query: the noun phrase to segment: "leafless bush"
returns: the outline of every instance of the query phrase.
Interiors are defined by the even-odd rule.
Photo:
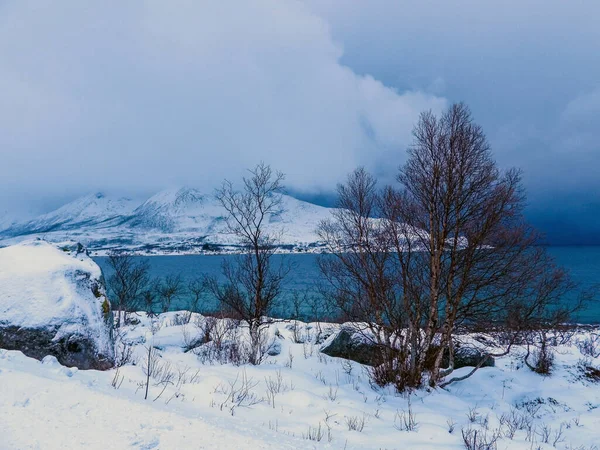
[[[454,432],[456,425],[456,424],[452,418],[448,418],[450,419],[447,419],[448,430],[449,434],[452,434]]]
[[[182,326],[182,335],[184,347],[183,346],[184,352],[188,352],[192,351],[199,346],[202,342],[202,338],[198,335],[193,333],[188,324],[187,323]]]
[[[600,382],[600,369],[592,364],[591,358],[587,358],[583,359],[579,359],[577,364],[577,368],[581,375],[584,379],[590,382],[596,383]]]
[[[345,420],[349,431],[355,431],[362,432],[364,428],[366,422],[366,418],[364,414],[362,415],[364,416],[349,416],[345,417]]]
[[[309,426],[307,432],[302,434],[303,439],[313,441],[319,442],[323,439],[324,435],[324,429],[323,431],[320,421],[317,427],[315,427]]]
[[[314,345],[310,342],[305,341],[302,343],[303,347],[303,354],[305,359],[307,359],[313,355],[314,349]]]
[[[334,389],[334,387],[330,385],[327,392],[325,396],[325,399],[334,402],[337,398],[338,389],[337,385]]]
[[[180,296],[183,292],[182,279],[180,275],[172,276],[174,275],[168,275],[157,284],[158,294],[158,298],[161,305],[162,311],[164,313],[170,310],[173,301]]]
[[[564,442],[565,439],[564,434],[564,430],[565,424],[561,423],[558,430],[554,430],[551,440],[553,446],[555,447],[560,443]]]
[[[592,358],[596,358],[600,357],[600,335],[592,333],[583,340],[578,341],[577,345],[582,355]]]
[[[248,363],[250,359],[250,349],[248,344],[244,340],[242,336],[242,330],[239,325],[239,321],[226,318],[219,318],[211,316],[203,317],[197,316],[194,322],[196,333],[195,337],[188,336],[187,341],[184,335],[184,344],[193,348],[193,350],[203,364],[211,364],[215,363],[224,364],[230,363],[235,365],[239,365]],[[269,349],[264,348],[265,352]]]
[[[147,261],[137,261],[134,256],[128,254],[123,252],[111,252],[108,257],[108,263],[113,273],[107,280],[107,285],[109,293],[116,303],[117,309],[116,327],[119,327],[126,322],[127,317],[130,312],[137,310],[142,300],[142,294],[147,288],[149,281],[148,275],[149,267]]]
[[[497,450],[497,442],[501,436],[500,432],[496,430],[489,434],[488,431],[469,428],[461,428],[464,447],[468,450]]]
[[[292,339],[294,343],[304,343],[307,334],[303,332],[305,327],[300,321],[302,316],[301,310],[303,306],[307,303],[307,292],[301,293],[297,291],[293,291],[291,300],[292,308],[292,312],[291,323],[289,328],[292,332]]]
[[[187,286],[187,291],[191,294],[192,298],[189,305],[189,311],[187,315],[187,322],[189,323],[193,313],[199,313],[199,303],[202,296],[207,289],[204,279],[200,278],[197,278],[190,281]]]
[[[118,328],[115,331],[114,345],[114,349],[115,367],[119,368],[125,365],[130,364],[135,364],[136,360],[134,355],[133,346],[125,341],[122,333]]]
[[[354,367],[351,361],[343,359],[342,358],[341,364],[342,368],[347,375],[350,376],[351,376],[353,368]]]
[[[176,373],[177,371],[175,385],[180,388],[182,385],[187,383],[188,381],[188,372],[190,371],[190,367],[186,365],[184,366],[176,366]]]
[[[544,403],[544,400],[538,397],[538,398],[531,400],[524,400],[516,404],[515,407],[519,410],[523,411],[526,417],[533,419],[539,417],[539,412]]]
[[[277,394],[288,391],[291,388],[286,384],[284,382],[281,370],[277,370],[275,378],[265,377],[265,382],[267,390],[267,400],[275,409],[275,398]]]
[[[290,368],[291,369],[293,368],[293,364],[294,356],[290,349],[288,353],[288,359],[286,363],[286,367]]]
[[[502,414],[499,419],[501,429],[504,430],[504,435],[512,440],[514,436],[518,430],[526,430],[532,428],[534,416],[521,413],[520,411],[512,407],[510,412]]]
[[[396,411],[394,419],[394,427],[401,431],[416,431],[419,424],[416,419],[416,416],[412,409],[412,406],[409,395],[408,400],[408,407],[407,411]]]
[[[540,424],[542,425],[537,426],[535,430],[536,434],[540,437],[542,443],[549,443],[551,434],[553,429],[549,426],[545,424]]]
[[[529,355],[529,348],[524,360],[527,366],[533,371],[541,375],[550,375],[554,364],[555,357],[553,348],[550,344],[546,333],[542,333],[540,345],[536,347],[532,353],[533,361],[530,363],[528,359]]]
[[[467,417],[470,423],[477,423],[481,415],[476,407],[472,408],[468,408]]]
[[[142,371],[146,377],[145,384],[145,394],[144,399],[148,398],[150,383],[150,379],[154,380],[154,386],[162,387],[162,389],[158,395],[154,399],[154,401],[158,400],[162,395],[168,386],[174,384],[175,373],[173,371],[171,365],[168,361],[161,361],[160,355],[156,349],[149,343],[146,347],[146,357],[142,366]]]
[[[236,408],[243,407],[249,408],[264,401],[264,399],[258,397],[254,391],[259,382],[248,377],[245,368],[240,372],[238,372],[234,381],[230,382],[226,385],[220,384],[214,391],[220,393],[227,395],[225,399],[220,405],[221,410],[228,408],[233,417]]]

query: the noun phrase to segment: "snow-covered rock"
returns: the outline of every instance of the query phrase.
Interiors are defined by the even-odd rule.
[[[358,331],[357,327],[351,324],[344,324],[337,333],[330,336],[322,345],[320,351],[329,356],[342,358],[355,361],[367,365],[379,365],[382,361],[381,351],[377,346],[373,339],[367,337],[368,333],[365,331],[362,333]]]
[[[113,366],[113,355],[110,322],[112,317],[110,307],[101,278],[100,268],[77,246],[65,246],[61,248],[43,241],[28,241],[17,245],[0,249],[0,348],[19,350],[31,357],[41,359],[48,355],[54,355],[61,364],[86,369],[107,369]]]

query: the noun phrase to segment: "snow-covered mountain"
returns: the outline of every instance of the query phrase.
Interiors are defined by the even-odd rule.
[[[111,198],[99,192],[81,197],[53,211],[23,223],[12,224],[3,234],[19,235],[48,233],[55,231],[75,230],[84,227],[108,227],[117,223],[130,214],[137,205],[135,200],[126,197],[118,198]]]
[[[0,232],[0,246],[12,244],[26,238],[37,237],[56,242],[75,240],[81,242],[93,251],[104,252],[117,247],[144,253],[194,253],[216,248],[221,249],[235,245],[234,237],[227,233],[225,222],[226,212],[212,195],[207,195],[194,188],[179,188],[162,191],[145,200],[109,196],[99,193],[81,197],[55,210],[29,221],[13,224]],[[284,213],[276,217],[271,217],[267,226],[272,231],[282,231],[281,246],[290,249],[303,249],[319,246],[315,230],[318,222],[331,214],[329,209],[282,195]]]

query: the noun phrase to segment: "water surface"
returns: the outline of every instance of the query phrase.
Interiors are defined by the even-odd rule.
[[[169,275],[181,275],[185,286],[191,280],[207,275],[213,275],[222,279],[221,272],[221,266],[224,259],[235,257],[231,255],[186,255],[182,256],[164,256],[138,257],[147,260],[150,266],[150,276],[155,277],[163,277]],[[317,265],[318,254],[291,254],[287,255],[274,255],[276,264],[284,257],[294,266],[285,283],[285,289],[276,315],[289,316],[292,312],[292,297],[294,292],[309,292],[319,297],[318,284],[323,281]],[[547,250],[555,259],[558,264],[569,270],[574,280],[578,284],[580,289],[588,289],[600,282],[600,247],[579,246],[581,247],[551,247]],[[590,305],[575,318],[579,323],[600,323],[600,302]],[[216,307],[216,300],[209,295],[205,295],[200,306],[201,311],[206,312],[213,311]],[[187,309],[190,299],[189,295],[183,295],[173,303],[172,309]],[[105,257],[94,257],[107,277],[111,274]],[[579,290],[564,298],[564,302],[572,302],[579,294]],[[304,314],[310,314],[306,309]]]

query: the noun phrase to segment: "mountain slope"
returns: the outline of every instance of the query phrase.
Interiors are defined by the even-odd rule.
[[[109,197],[102,194],[87,195],[67,204],[56,210],[26,222],[13,225],[0,233],[0,245],[8,245],[21,240],[26,236],[38,236],[51,241],[77,240],[92,250],[101,251],[118,248],[147,253],[199,252],[212,246],[229,247],[236,244],[235,239],[227,233],[225,221],[226,212],[213,196],[192,188],[180,188],[161,191],[142,202],[125,197]],[[315,230],[319,221],[330,215],[330,209],[301,201],[286,195],[281,195],[284,212],[276,217],[270,217],[266,225],[269,231],[282,233],[281,244],[288,248],[299,247],[303,248],[315,246],[318,240]]]
[[[101,193],[97,193],[84,196],[63,206],[56,210],[24,223],[14,224],[8,229],[3,231],[2,235],[16,236],[26,234],[49,233],[47,232],[73,230],[92,226],[99,227],[109,227],[121,221],[131,213],[137,204],[136,200],[126,197],[109,197]]]

